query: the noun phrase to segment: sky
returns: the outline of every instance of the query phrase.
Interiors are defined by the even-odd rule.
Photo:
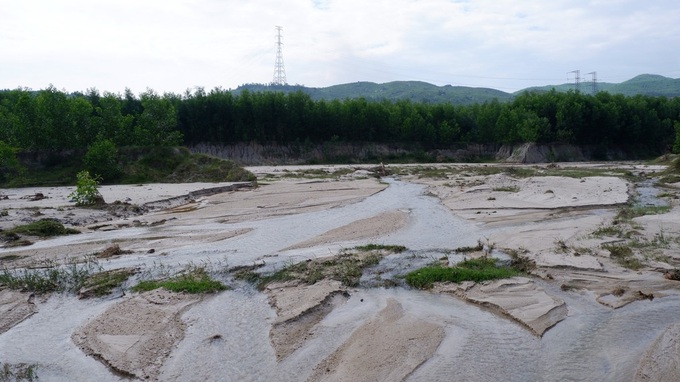
[[[52,86],[68,92],[92,89],[120,94],[127,88],[138,94],[152,88],[156,93],[183,93],[201,87],[208,91],[215,88],[232,89],[247,83],[269,83],[273,82],[277,48],[276,26],[282,26],[282,50],[287,82],[315,88],[360,81],[383,83],[394,81],[423,81],[438,85],[485,87],[511,92],[532,86],[551,85],[574,82],[578,69],[583,82],[592,81],[594,71],[598,82],[621,82],[644,73],[680,78],[680,2],[673,0],[263,0],[0,0],[0,89],[28,88],[36,90]]]

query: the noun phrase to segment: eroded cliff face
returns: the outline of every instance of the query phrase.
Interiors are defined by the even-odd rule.
[[[620,160],[627,159],[626,153],[619,150],[599,151],[594,147],[584,147],[560,143],[550,144],[525,143],[510,145],[480,144],[461,144],[445,148],[423,150],[414,146],[409,147],[405,145],[370,143],[343,143],[339,142],[319,144],[304,143],[296,144],[260,143],[252,142],[227,145],[205,143],[189,147],[191,151],[233,160],[243,165],[253,166],[258,165],[289,165],[330,162],[344,162],[373,163],[384,158],[402,158],[413,157],[422,162],[472,162],[493,159],[503,162],[514,163],[543,163],[585,161],[606,159],[611,160]]]

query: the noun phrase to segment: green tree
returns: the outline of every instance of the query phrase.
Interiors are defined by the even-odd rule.
[[[1,140],[0,141],[0,182],[4,183],[9,180],[13,177],[20,176],[24,170],[16,156],[17,150],[8,144]]]
[[[110,139],[102,139],[100,138],[89,146],[83,160],[86,168],[90,173],[95,174],[104,180],[110,182],[121,176],[121,170],[118,164],[118,153],[115,145]]]
[[[169,99],[161,97],[151,90],[148,90],[140,95],[143,112],[139,115],[134,135],[136,140],[136,144],[143,146],[175,146],[181,144],[182,138],[181,133],[176,130],[177,117],[176,119],[175,107]]]

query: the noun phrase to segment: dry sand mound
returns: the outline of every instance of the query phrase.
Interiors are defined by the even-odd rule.
[[[400,303],[393,299],[389,299],[386,307],[372,319],[357,329],[343,345],[317,366],[308,381],[400,381],[412,373],[415,369],[432,356],[445,336],[445,332],[442,327],[410,316],[406,313]]]
[[[315,326],[337,306],[344,303],[349,296],[340,282],[332,280],[322,280],[313,285],[305,286],[299,286],[295,283],[279,283],[268,286],[266,290],[271,305],[276,309],[278,317],[271,327],[270,338],[278,360],[285,358],[299,348],[313,335]]]
[[[654,342],[647,350],[641,361],[635,376],[634,381],[680,381],[680,322],[669,326]]]
[[[365,239],[382,236],[395,231],[405,226],[408,221],[408,213],[403,211],[388,211],[369,218],[359,220],[335,229],[326,232],[316,237],[291,246],[285,249],[286,250],[306,248],[341,241],[349,241]]]
[[[530,279],[522,277],[500,280],[478,284],[467,282],[459,284],[441,284],[437,286],[437,291],[453,293],[468,301],[488,307],[515,320],[526,327],[538,336],[542,336],[547,330],[566,318],[568,311],[566,304],[562,300],[548,294]]]
[[[183,338],[184,325],[180,318],[181,314],[191,305],[198,302],[200,298],[192,295],[174,293],[160,289],[134,296],[112,306],[73,334],[72,339],[85,353],[100,360],[118,374],[123,376],[144,379],[155,379],[164,360],[175,346]]]
[[[33,298],[33,294],[27,293],[23,293],[7,289],[0,290],[0,335],[37,312],[37,309],[32,300]]]

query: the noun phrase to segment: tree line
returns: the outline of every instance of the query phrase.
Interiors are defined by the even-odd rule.
[[[679,139],[676,149],[680,150],[680,98],[614,95],[604,92],[588,95],[573,91],[565,92],[522,93],[509,102],[493,101],[475,105],[428,104],[405,101],[368,101],[362,98],[339,100],[313,100],[302,92],[289,93],[244,91],[237,95],[219,88],[207,92],[200,88],[180,94],[168,93],[161,95],[150,89],[137,96],[127,89],[123,95],[89,89],[83,93],[66,93],[51,86],[43,90],[20,89],[0,91],[0,147],[11,147],[23,150],[55,150],[87,148],[104,140],[117,147],[193,145],[199,143],[276,142],[280,143],[341,141],[349,142],[415,143],[430,148],[443,148],[455,143],[483,143],[510,144],[526,142],[560,143],[629,149],[640,155],[656,155],[669,151]]]

